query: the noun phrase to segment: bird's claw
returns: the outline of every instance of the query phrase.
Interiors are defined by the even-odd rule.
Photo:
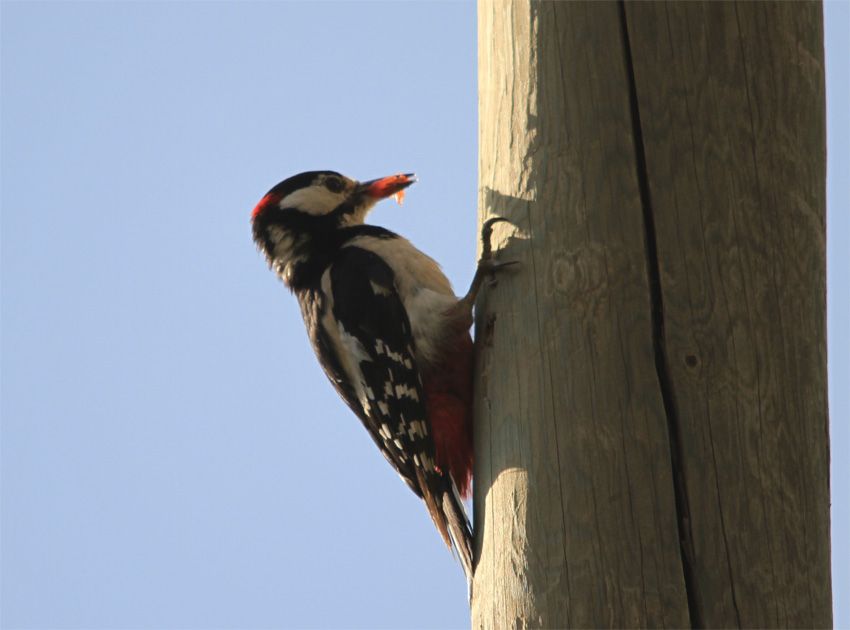
[[[494,273],[504,268],[519,265],[519,261],[512,261],[498,262],[490,258],[483,258],[478,262],[478,266],[482,273]]]
[[[490,275],[491,280],[488,284],[492,286],[496,282],[493,278],[496,272],[504,268],[520,264],[518,261],[497,262],[493,260],[491,240],[493,227],[496,223],[503,222],[508,222],[508,220],[502,217],[492,217],[484,222],[481,232],[482,246],[482,256],[478,263],[478,273]]]
[[[488,276],[487,287],[495,287],[498,283],[496,272],[507,268],[520,265],[519,261],[514,261],[498,262],[491,260],[481,260],[479,263],[479,268]]]
[[[501,217],[491,217],[490,219],[486,220],[482,226],[481,232],[482,252],[482,260],[491,258],[492,254],[491,237],[492,237],[493,225],[500,222],[508,222],[508,219]]]
[[[482,254],[477,266],[476,272],[469,290],[462,301],[471,308],[483,283],[487,279],[488,286],[492,286],[496,283],[495,273],[505,268],[518,265],[518,261],[496,262],[492,257],[492,250],[491,241],[493,225],[500,222],[509,222],[503,217],[492,217],[484,222],[481,231]]]

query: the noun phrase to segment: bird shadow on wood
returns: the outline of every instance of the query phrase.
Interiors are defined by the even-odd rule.
[[[522,274],[523,263],[528,256],[530,235],[526,229],[529,201],[515,196],[507,195],[488,187],[484,187],[482,209],[483,213],[487,218],[496,217],[502,218],[506,221],[495,224],[490,239],[490,243],[495,261],[502,263],[513,262],[519,263],[501,270],[485,283],[475,306],[475,326],[476,356],[479,352],[478,345],[487,346],[491,345],[495,328],[496,315],[488,306],[490,296],[501,280],[506,280]],[[486,313],[486,317],[480,317]]]
[[[497,262],[515,261],[520,264],[500,270],[491,281],[484,286],[476,304],[475,315],[475,401],[480,407],[475,410],[475,440],[477,457],[481,457],[481,465],[477,464],[474,486],[474,527],[476,532],[483,532],[486,528],[484,509],[487,496],[494,482],[503,474],[525,475],[532,450],[520,416],[491,413],[490,392],[511,386],[503,382],[507,374],[515,375],[520,368],[507,369],[501,365],[496,369],[492,362],[493,352],[493,344],[522,344],[525,340],[521,332],[515,328],[520,323],[514,305],[510,304],[509,292],[498,291],[501,283],[528,282],[531,234],[528,229],[529,200],[501,193],[485,186],[481,206],[482,214],[487,217],[500,216],[507,222],[494,225],[492,239],[493,256]],[[525,528],[524,510],[526,502],[524,497],[515,497],[516,513],[513,525]],[[482,538],[476,534],[476,557],[480,557]],[[509,444],[508,448],[493,453],[492,444]],[[517,352],[509,351],[506,356],[519,356]],[[500,433],[499,439],[493,439],[494,433]]]
[[[527,250],[530,237],[528,230],[528,208],[530,201],[519,197],[505,194],[488,187],[484,187],[482,205],[483,214],[487,217],[500,217],[507,221],[503,224],[495,224],[500,227],[494,227],[494,233],[503,234],[508,234],[494,243],[494,252],[500,260],[520,260]]]

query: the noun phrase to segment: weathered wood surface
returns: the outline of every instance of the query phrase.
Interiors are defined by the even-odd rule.
[[[825,124],[822,10],[819,3],[734,3],[626,4],[661,273],[667,360],[681,436],[695,550],[695,591],[703,625],[710,627],[821,627],[831,625],[825,303]]]
[[[479,4],[480,151],[481,217],[504,216],[514,225],[498,224],[494,240],[499,259],[521,261],[521,269],[504,275],[479,301],[477,344],[475,525],[478,561],[472,610],[474,628],[640,626],[823,626],[831,623],[830,594],[824,279],[824,104],[820,5],[538,3],[485,0]]]
[[[515,274],[504,274],[482,303],[479,342],[489,347],[479,354],[476,429],[476,526],[480,556],[474,590],[473,626],[487,628],[576,626],[687,626],[688,618],[678,541],[665,414],[654,368],[643,221],[637,180],[618,5],[546,4],[483,2],[479,4],[480,168],[482,218],[493,215],[508,217],[515,227],[497,226],[494,239],[503,259],[519,260],[523,267]]]

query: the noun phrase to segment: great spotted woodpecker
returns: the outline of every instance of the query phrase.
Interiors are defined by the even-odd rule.
[[[402,237],[386,229],[362,223],[377,201],[400,193],[415,181],[413,174],[397,175],[360,183],[333,171],[310,171],[289,178],[273,187],[254,208],[252,216],[253,237],[271,267],[298,298],[310,340],[321,364],[333,386],[366,427],[377,446],[415,494],[422,498],[445,543],[456,550],[469,582],[473,576],[472,532],[460,498],[469,494],[473,462],[472,433],[472,343],[469,331],[472,321],[472,306],[484,275],[500,266],[489,261],[489,223],[486,227],[485,252],[467,296],[458,299],[437,263]]]

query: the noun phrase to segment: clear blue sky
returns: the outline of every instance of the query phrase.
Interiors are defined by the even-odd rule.
[[[332,168],[359,178],[416,170],[421,179],[401,208],[389,202],[376,209],[372,220],[404,233],[441,262],[458,289],[467,285],[473,269],[477,173],[476,17],[472,3],[48,3],[2,2],[2,15],[2,492],[1,603],[3,628],[467,627],[468,617],[463,573],[444,547],[420,504],[377,454],[367,435],[329,387],[311,354],[295,302],[266,268],[250,240],[248,217],[255,202],[273,183],[303,169]],[[850,364],[848,279],[848,141],[850,4],[826,5],[830,142],[830,352],[833,453],[833,543],[837,626],[850,627],[850,459],[843,455],[850,445]]]

